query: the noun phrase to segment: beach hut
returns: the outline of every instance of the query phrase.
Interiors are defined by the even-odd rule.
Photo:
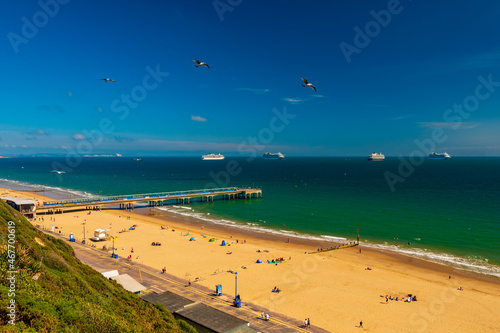
[[[226,246],[226,244],[225,240],[222,240],[221,246]]]
[[[94,230],[94,237],[89,238],[93,241],[103,241],[109,239],[109,235],[107,233],[108,229],[99,228]]]

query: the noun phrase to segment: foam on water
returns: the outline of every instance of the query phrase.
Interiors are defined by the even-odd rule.
[[[401,254],[431,262],[445,265],[460,269],[493,276],[500,277],[500,267],[488,263],[488,259],[486,258],[460,257],[445,253],[439,253],[423,248],[399,246],[397,248],[393,245],[375,243],[363,240],[362,245],[368,247]]]
[[[365,240],[361,244],[366,247],[409,256],[427,261],[445,265],[460,269],[493,276],[500,277],[500,267],[489,264],[487,258],[468,258],[460,257],[445,253],[439,253],[426,249],[415,247],[398,246],[396,249],[394,245],[389,245],[387,242],[381,243],[370,242]],[[355,241],[346,238],[329,235],[313,235],[286,230],[282,229],[278,230],[266,227],[256,222],[251,222],[241,223],[225,219],[217,219],[213,217],[209,217],[205,214],[192,211],[188,212],[180,206],[172,206],[170,207],[156,207],[157,209],[171,213],[194,218],[220,225],[229,226],[266,234],[273,234],[288,237],[293,237],[321,242],[328,242],[345,243]],[[266,223],[262,219],[259,223]]]
[[[58,187],[44,185],[34,184],[27,182],[6,179],[0,178],[0,187],[8,188],[16,190],[29,190],[38,191],[43,190],[47,192],[47,193],[43,195],[50,196],[51,193],[60,193],[64,195],[68,195],[72,197],[82,198],[86,198],[95,196],[97,195],[88,192]]]

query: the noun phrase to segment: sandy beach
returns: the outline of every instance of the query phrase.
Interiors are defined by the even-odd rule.
[[[205,225],[189,224],[161,219],[141,213],[118,210],[98,211],[79,211],[53,215],[38,215],[34,223],[50,229],[53,225],[66,234],[73,233],[78,240],[83,239],[83,227],[85,222],[86,238],[93,236],[93,230],[99,228],[109,229],[109,234],[117,238],[114,251],[121,257],[132,256],[132,261],[138,261],[159,271],[165,266],[168,273],[212,289],[218,284],[222,284],[224,294],[234,295],[235,275],[228,271],[238,272],[238,291],[244,303],[248,301],[301,320],[309,317],[312,324],[333,332],[356,332],[360,331],[387,332],[499,332],[498,309],[500,305],[500,281],[494,278],[478,277],[446,267],[406,257],[390,255],[356,247],[312,254],[318,246],[297,241],[293,239],[289,243],[282,239],[260,238],[251,235],[222,230]],[[1,196],[16,196],[43,199],[38,193],[0,189]],[[395,301],[397,297],[405,299],[408,294],[417,295],[417,302]],[[282,263],[266,263],[275,258],[284,258]],[[270,292],[275,286],[281,289],[280,293]],[[159,242],[162,246],[152,246],[152,242]],[[101,248],[106,242],[95,243]],[[107,242],[111,252],[112,242]],[[132,225],[138,226],[133,230],[129,230]],[[395,298],[386,300],[385,295]],[[358,327],[361,320],[364,328]],[[223,240],[227,245],[221,246]]]

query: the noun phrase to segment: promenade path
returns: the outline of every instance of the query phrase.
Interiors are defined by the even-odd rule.
[[[40,230],[57,238],[62,239],[74,248],[76,257],[84,263],[96,270],[101,272],[113,270],[118,270],[120,274],[128,274],[146,287],[149,291],[154,292],[161,293],[167,290],[196,302],[199,301],[207,305],[232,315],[249,322],[251,327],[262,332],[272,332],[281,333],[302,332],[325,333],[330,332],[318,327],[312,326],[307,330],[303,328],[303,322],[299,320],[277,313],[272,312],[255,304],[243,301],[240,309],[232,306],[233,299],[228,296],[222,296],[218,297],[214,296],[214,290],[205,287],[194,283],[188,286],[186,280],[174,276],[167,273],[163,274],[154,268],[142,265],[136,262],[131,262],[123,258],[113,259],[110,253],[76,242],[69,242],[67,238],[55,233],[45,230]],[[265,321],[261,319],[261,312],[269,313],[270,317],[270,321]]]

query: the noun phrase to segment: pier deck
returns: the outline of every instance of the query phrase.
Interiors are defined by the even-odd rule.
[[[242,188],[230,187],[228,188],[223,188],[196,190],[167,192],[129,195],[107,196],[100,196],[85,198],[76,198],[64,200],[55,200],[45,201],[36,207],[36,212],[52,212],[56,210],[75,209],[75,208],[101,206],[106,205],[120,205],[120,208],[133,208],[134,203],[146,202],[151,206],[162,206],[170,202],[173,204],[188,204],[195,201],[202,202],[211,202],[218,199],[228,200],[233,199],[241,199],[262,198],[262,190],[254,188]]]

